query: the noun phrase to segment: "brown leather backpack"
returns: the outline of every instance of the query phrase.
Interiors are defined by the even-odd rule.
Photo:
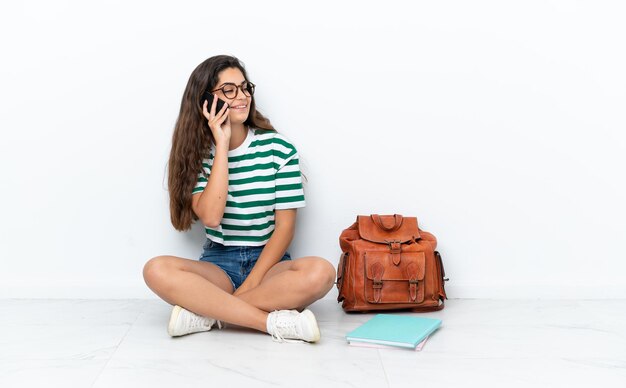
[[[437,241],[433,235],[418,228],[417,219],[413,217],[404,217],[398,214],[385,216],[375,215],[358,216],[356,222],[340,234],[340,245],[342,252],[337,273],[338,300],[345,311],[361,311],[407,309],[418,312],[439,310],[444,307],[444,299],[447,299],[444,287],[445,275],[440,254],[435,250]]]

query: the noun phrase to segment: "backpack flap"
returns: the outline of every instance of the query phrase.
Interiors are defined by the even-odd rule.
[[[357,216],[358,231],[361,238],[370,242],[386,244],[392,241],[403,243],[413,240],[418,240],[420,236],[416,217],[404,217],[398,214],[392,215],[380,215],[375,214],[368,216]]]

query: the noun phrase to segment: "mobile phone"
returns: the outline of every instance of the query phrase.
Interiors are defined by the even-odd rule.
[[[201,99],[201,107],[206,99],[208,102],[207,107],[207,111],[210,112],[211,111],[211,107],[213,103],[213,99],[216,98],[209,90],[205,91]],[[215,114],[216,114],[221,110],[224,105],[228,105],[226,102],[218,98],[217,97],[217,102]]]

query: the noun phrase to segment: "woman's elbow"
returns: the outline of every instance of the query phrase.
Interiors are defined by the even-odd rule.
[[[221,222],[221,219],[206,217],[204,218],[201,219],[201,220],[204,226],[211,228],[215,228],[219,226]]]
[[[219,226],[221,222],[221,216],[219,217],[215,216],[217,215],[210,214],[198,214],[198,217],[204,226],[212,228],[215,228]]]

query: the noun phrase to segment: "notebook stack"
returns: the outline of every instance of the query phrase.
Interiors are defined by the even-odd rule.
[[[383,348],[402,348],[419,351],[424,345],[429,335],[439,328],[442,322],[440,319],[418,317],[403,315],[378,314],[345,336],[350,345],[355,346]]]

